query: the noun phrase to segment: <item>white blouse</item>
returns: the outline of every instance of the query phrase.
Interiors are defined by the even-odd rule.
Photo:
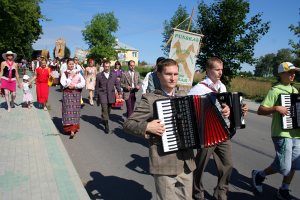
[[[69,78],[66,78],[66,77],[65,73],[62,73],[61,79],[61,83],[64,88],[66,88],[70,86],[71,84],[72,78],[70,75]],[[82,89],[85,85],[85,81],[83,77],[80,73],[77,73],[76,76],[80,76],[81,80],[81,82],[77,84],[75,84],[75,89]],[[66,71],[69,73],[71,73],[71,71],[69,70]],[[76,70],[74,69],[73,70],[76,74]]]

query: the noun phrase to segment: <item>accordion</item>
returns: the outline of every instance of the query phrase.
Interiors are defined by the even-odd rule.
[[[283,130],[290,129],[295,129],[300,128],[300,94],[280,94],[279,97],[280,105],[286,107],[289,111],[290,112],[286,115],[285,116],[281,115],[281,126]]]
[[[238,108],[232,108],[232,106],[236,105],[241,109],[240,101],[242,93],[235,95],[236,100],[232,101],[232,93],[212,93],[202,96],[187,96],[179,98],[169,99],[161,99],[156,101],[155,104],[158,119],[160,119],[166,129],[162,137],[162,143],[164,152],[175,151],[181,149],[192,149],[203,148],[217,145],[231,138],[236,133],[236,125],[240,128],[245,128],[245,124],[241,125],[243,120],[237,119],[238,123],[234,123],[235,119],[235,115],[231,118],[225,118],[222,114],[222,102],[225,102],[229,106],[231,110],[238,110]]]

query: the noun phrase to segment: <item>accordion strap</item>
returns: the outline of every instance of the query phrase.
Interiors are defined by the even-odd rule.
[[[207,84],[203,82],[198,83],[201,84],[212,90],[212,91],[216,93],[220,93],[220,89],[219,87],[218,91],[214,88],[211,87]]]
[[[291,85],[292,89],[292,93],[288,92],[289,91],[276,87],[272,87],[286,92],[289,94],[294,94],[294,89]]]

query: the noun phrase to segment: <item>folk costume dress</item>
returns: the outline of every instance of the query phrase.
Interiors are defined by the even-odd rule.
[[[36,69],[37,76],[36,87],[37,97],[37,101],[41,103],[46,103],[48,100],[49,93],[49,89],[48,80],[51,72],[53,71],[50,68],[50,73],[49,72],[49,68],[44,68],[40,67]]]
[[[96,67],[88,67],[86,68],[87,72],[86,85],[86,89],[89,90],[95,90],[96,78],[97,71]]]
[[[52,64],[51,62],[50,67],[53,73],[54,81],[53,79],[53,84],[55,85],[59,84],[59,74],[60,76],[59,71],[59,67],[56,62],[55,65],[53,62]]]
[[[64,132],[68,132],[72,131],[75,132],[80,129],[80,121],[81,99],[81,93],[82,89],[85,85],[85,81],[82,75],[74,69],[74,71],[76,74],[73,78],[70,76],[72,71],[68,70],[63,73],[61,79],[61,85],[64,87],[63,91],[62,112],[62,116],[63,130]],[[75,88],[74,89],[70,89],[68,88],[71,84],[75,84]]]

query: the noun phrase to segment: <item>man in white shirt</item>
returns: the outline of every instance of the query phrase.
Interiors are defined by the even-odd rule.
[[[204,189],[202,181],[203,174],[207,164],[212,154],[216,164],[218,171],[218,183],[213,194],[213,198],[219,200],[226,200],[229,186],[229,181],[233,167],[231,147],[231,141],[227,140],[219,145],[211,147],[198,149],[196,157],[196,162],[197,168],[194,172],[194,184],[193,195],[195,200],[205,200],[204,193]],[[189,91],[188,95],[204,95],[211,92],[220,93],[227,91],[225,85],[220,81],[223,71],[223,63],[219,58],[213,57],[207,61],[206,65],[207,77],[196,85]],[[223,108],[222,112],[224,117],[229,117],[230,113],[229,105],[223,104]],[[244,103],[243,110],[244,115],[248,111],[248,107]]]
[[[41,56],[37,56],[37,60],[35,62],[35,70],[39,67],[40,57]]]
[[[79,72],[83,77],[84,74],[84,69],[77,63],[79,62],[78,57],[74,57],[74,69]]]
[[[61,76],[67,69],[67,60],[66,59],[62,59],[62,62],[60,70]]]

